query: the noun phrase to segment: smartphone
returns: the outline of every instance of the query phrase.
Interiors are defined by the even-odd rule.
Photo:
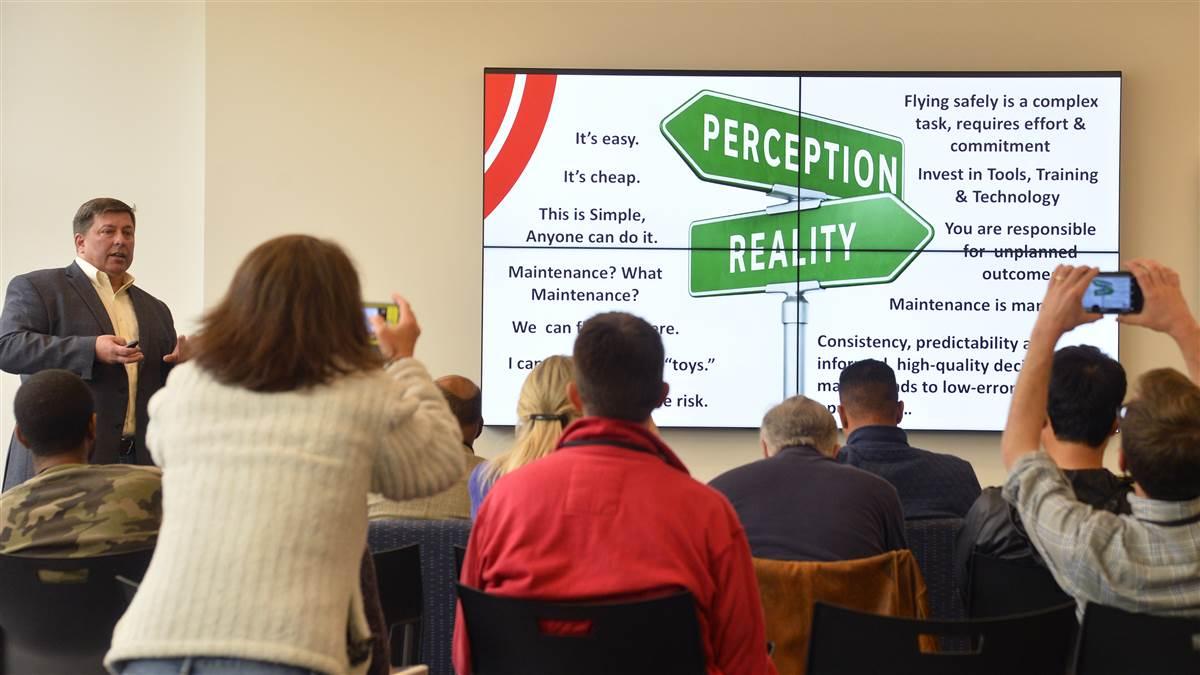
[[[397,324],[399,320],[399,309],[397,305],[390,303],[376,303],[368,302],[363,304],[364,318],[368,333],[372,344],[378,344],[371,322],[371,318],[375,316],[379,316],[388,324]]]
[[[127,348],[134,348],[138,347],[139,343],[139,339],[134,339],[127,342],[124,346]]]
[[[1087,312],[1106,314],[1120,314],[1139,313],[1143,306],[1143,296],[1136,279],[1130,272],[1102,272],[1095,277],[1084,294],[1082,300],[1083,307]]]

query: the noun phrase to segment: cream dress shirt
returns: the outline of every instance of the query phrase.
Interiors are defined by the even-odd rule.
[[[129,341],[137,339],[139,334],[137,318],[128,289],[134,282],[134,278],[126,272],[126,282],[118,289],[113,289],[108,274],[99,270],[82,258],[76,257],[75,262],[89,279],[106,310],[115,331],[115,335]],[[126,437],[134,437],[136,430],[136,401],[139,363],[125,364],[128,381],[128,400],[122,435]]]

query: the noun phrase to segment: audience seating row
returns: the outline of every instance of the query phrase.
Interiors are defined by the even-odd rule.
[[[773,635],[780,673],[828,673],[878,670],[910,672],[1065,672],[1076,632],[1082,636],[1074,658],[1076,673],[1200,672],[1200,621],[1136,615],[1105,607],[1089,606],[1081,630],[1075,625],[1074,606],[1042,569],[1016,569],[1004,561],[980,560],[973,579],[1012,578],[1008,584],[973,584],[970,595],[971,616],[996,618],[966,621],[951,561],[956,519],[907,522],[907,534],[912,551],[887,554],[893,566],[918,565],[914,606],[836,606],[838,593],[804,593],[813,618],[801,637]],[[83,559],[47,559],[0,556],[0,586],[5,589],[0,608],[0,673],[105,673],[100,664],[116,622],[149,564],[151,550]],[[381,600],[392,635],[394,665],[427,664],[432,675],[453,675],[451,648],[461,553],[469,537],[470,521],[372,520],[369,538],[379,578]],[[537,603],[492,598],[466,587],[458,589],[467,611],[489,617],[475,623],[491,637],[471,640],[475,655],[499,666],[486,672],[504,673],[502,656],[491,656],[517,644],[555,643],[529,629],[536,623],[496,620],[495,616],[537,615],[548,619],[595,622],[588,630],[563,642],[578,663],[607,664],[601,657],[578,659],[586,650],[582,635],[634,645],[633,636],[646,635],[659,652],[671,655],[669,666],[634,652],[611,651],[622,672],[704,672],[681,654],[702,654],[696,631],[691,599],[685,596],[632,605],[641,619],[621,618],[625,606]],[[783,601],[799,567],[832,564],[756,561],[766,613],[798,610]],[[921,636],[939,636],[936,656],[931,642]],[[822,581],[836,592],[837,581]],[[670,636],[662,627],[677,629]]]

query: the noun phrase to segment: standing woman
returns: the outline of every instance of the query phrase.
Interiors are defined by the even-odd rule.
[[[371,346],[361,307],[362,297],[355,267],[338,244],[296,234],[272,239],[253,250],[238,268],[224,300],[205,315],[188,363],[175,367],[165,387],[151,400],[147,444],[155,461],[163,470],[163,521],[152,562],[131,605],[115,629],[106,665],[120,675],[233,673],[282,675],[362,673],[371,647],[359,583],[359,565],[367,537],[366,495],[369,490],[399,500],[432,494],[451,486],[464,470],[459,427],[424,367],[411,357],[420,329],[406,302],[396,295],[401,321],[393,327],[375,323],[379,352]]]
[[[581,415],[566,396],[567,384],[573,381],[573,362],[569,356],[555,355],[544,360],[531,370],[520,391],[517,408],[516,442],[509,451],[487,462],[477,465],[469,477],[468,488],[471,500],[471,516],[473,521],[491,486],[502,476],[552,452],[555,448],[564,428]]]

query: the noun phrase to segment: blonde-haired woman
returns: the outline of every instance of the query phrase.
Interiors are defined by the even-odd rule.
[[[495,481],[504,475],[551,453],[555,448],[563,429],[581,415],[567,397],[566,387],[574,378],[572,360],[569,356],[556,355],[545,359],[530,372],[521,388],[517,408],[516,443],[509,451],[476,467],[470,475],[468,487],[471,500],[471,518],[475,518],[479,508]]]

